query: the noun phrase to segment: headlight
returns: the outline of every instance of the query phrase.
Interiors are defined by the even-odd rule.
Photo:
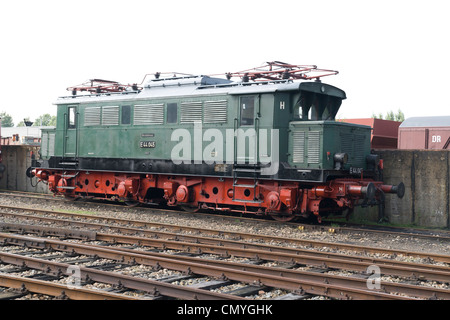
[[[344,153],[336,153],[333,158],[335,163],[334,166],[336,170],[338,170],[342,169],[343,165],[347,163],[348,159],[348,154]]]

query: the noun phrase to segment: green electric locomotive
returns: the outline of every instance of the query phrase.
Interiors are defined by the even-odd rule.
[[[41,158],[32,162],[31,174],[47,182],[51,191],[70,198],[85,197],[100,197],[131,204],[146,203],[162,203],[190,210],[206,209],[267,215],[283,221],[312,216],[319,218],[332,212],[341,213],[346,209],[351,209],[359,202],[375,205],[386,192],[396,193],[401,197],[405,191],[402,183],[397,186],[384,185],[380,179],[380,158],[370,152],[370,127],[334,121],[345,95],[344,91],[322,82],[321,77],[338,73],[313,66],[292,65],[279,62],[271,62],[262,67],[231,74],[224,78],[211,76],[173,75],[166,77],[158,73],[151,79],[139,85],[122,85],[116,82],[96,79],[82,85],[68,88],[73,94],[57,100],[57,124],[55,129],[43,130],[42,137]],[[232,81],[233,77],[239,77],[241,81]]]

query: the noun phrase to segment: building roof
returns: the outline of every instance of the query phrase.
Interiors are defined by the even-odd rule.
[[[2,127],[1,130],[1,136],[6,138],[7,137],[11,137],[16,134],[20,136],[32,137],[39,138],[41,137],[41,129],[52,128],[54,127],[37,126],[33,126],[27,127],[23,126],[25,127]]]
[[[450,127],[450,116],[432,116],[428,117],[412,117],[405,120],[400,126],[401,128],[414,127]]]

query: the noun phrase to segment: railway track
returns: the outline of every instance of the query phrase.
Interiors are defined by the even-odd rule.
[[[119,233],[144,233],[147,237],[168,239],[173,238],[177,241],[183,238],[189,238],[189,234],[198,235],[190,237],[200,243],[201,238],[200,234],[221,237],[220,243],[214,239],[208,239],[214,243],[222,247],[221,243],[229,239],[245,240],[254,242],[263,241],[278,244],[288,244],[310,248],[321,248],[325,247],[334,250],[348,250],[363,253],[373,253],[410,256],[417,257],[429,260],[450,263],[450,256],[439,254],[413,252],[402,250],[385,249],[339,243],[334,243],[301,239],[289,238],[259,234],[237,232],[199,227],[185,226],[154,222],[124,219],[88,214],[80,214],[69,212],[46,210],[31,208],[22,208],[10,206],[0,205],[0,209],[5,209],[31,213],[36,215],[0,211],[0,216],[29,220],[44,221],[49,224],[56,223],[63,225],[78,226],[79,228],[88,227],[98,230],[105,229],[114,229]],[[288,249],[272,246],[271,250],[283,251]],[[162,229],[171,231],[172,232],[154,231],[156,229]],[[93,223],[87,221],[102,221],[103,223]],[[61,219],[63,217],[67,218],[67,220]]]
[[[325,221],[321,224],[311,224],[295,223],[283,223],[286,225],[290,225],[301,230],[312,231],[322,231],[336,233],[376,234],[383,236],[392,236],[394,233],[396,236],[407,237],[445,241],[450,241],[450,231],[442,230],[432,230],[416,228],[398,227],[374,225],[370,225],[350,224],[346,222],[336,221]],[[135,210],[135,207],[129,207],[115,203],[107,202],[103,199],[93,202],[75,202],[60,196],[47,195],[38,193],[3,191],[0,190],[0,195],[38,200],[62,202],[75,204],[84,207],[100,206],[114,210],[119,208],[119,210],[126,210],[128,209]],[[192,216],[207,217],[219,217],[222,219],[228,219],[231,221],[237,218],[243,221],[256,221],[270,225],[280,223],[269,219],[255,219],[255,217],[247,217],[210,213],[205,212],[199,213],[187,213],[183,211],[178,211],[174,209],[151,207],[139,207],[144,212],[148,212],[165,214],[172,213],[177,214],[181,212]],[[0,205],[0,208],[4,207]]]
[[[136,264],[179,271],[186,275],[207,276],[218,280],[221,285],[225,285],[230,281],[238,281],[251,284],[255,284],[259,287],[270,287],[293,291],[299,294],[306,294],[325,295],[332,298],[345,299],[375,299],[390,300],[423,298],[450,299],[450,291],[441,289],[403,284],[390,284],[382,282],[380,290],[367,290],[367,281],[358,278],[327,275],[311,272],[299,271],[248,264],[231,263],[219,260],[209,261],[199,258],[161,255],[147,252],[139,252],[95,245],[71,243],[66,241],[52,240],[20,235],[6,234],[0,234],[3,244],[24,246],[31,248],[49,249],[74,255],[83,255],[92,256],[119,262],[126,266]],[[148,292],[154,295],[164,295],[184,299],[238,299],[239,297],[204,290],[172,285],[158,281],[127,276],[100,270],[83,267],[78,267],[80,279],[88,279]],[[52,262],[45,259],[39,259],[27,256],[2,252],[0,258],[2,262],[43,271],[47,274],[58,276],[68,273],[72,265],[65,263]]]
[[[65,238],[77,238],[86,241],[101,241],[102,245],[97,245],[39,238],[8,233],[1,233],[0,238],[4,246],[15,245],[30,247],[40,247],[46,250],[60,251],[66,254],[80,254],[117,261],[128,265],[136,263],[156,269],[167,269],[176,271],[188,277],[205,276],[218,285],[229,283],[243,283],[243,287],[249,286],[263,292],[265,287],[285,290],[287,295],[296,298],[316,295],[340,299],[450,299],[448,285],[450,278],[448,265],[450,256],[384,250],[361,247],[282,238],[189,227],[107,218],[97,216],[55,212],[27,208],[27,214],[6,212],[1,213],[5,220],[21,220],[22,223],[3,223],[2,228],[11,232],[34,233]],[[394,255],[407,255],[418,256],[429,261],[439,261],[444,265],[407,263],[390,259],[376,259],[361,255],[373,250]],[[377,288],[368,290],[369,280],[373,280],[367,270],[372,266],[378,266],[383,276],[388,275],[400,278],[409,283],[397,283],[379,280]],[[314,250],[325,246],[354,251],[353,255],[324,252]],[[424,281],[436,281],[445,285],[443,289],[429,287],[417,284]],[[245,259],[246,263],[229,261],[228,257],[237,257]],[[343,270],[352,272],[352,276],[335,275]],[[271,245],[255,243],[255,240],[276,243]],[[27,263],[21,258],[15,263],[22,265]],[[9,261],[16,259],[9,256],[1,259]],[[129,248],[114,248],[118,245],[127,245]],[[238,296],[228,295],[227,299],[234,299]],[[165,291],[160,289],[150,291],[160,293]],[[204,297],[196,293],[192,298]],[[167,250],[176,251],[168,256]],[[70,266],[61,267],[57,270],[66,269]],[[18,208],[7,208],[18,212]],[[57,267],[45,267],[53,270]],[[63,226],[70,225],[70,230]],[[306,245],[307,249],[298,248]]]

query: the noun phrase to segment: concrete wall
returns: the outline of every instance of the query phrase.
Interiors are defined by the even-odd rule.
[[[4,173],[0,174],[0,189],[45,193],[49,193],[48,190],[47,185],[41,182],[37,184],[37,179],[33,177],[32,181],[33,185],[31,184],[30,180],[26,175],[27,168],[31,166],[31,152],[37,153],[38,148],[36,147],[20,145],[12,145],[8,146],[2,146],[2,152],[3,164],[7,167]]]
[[[449,197],[449,191],[450,159],[448,151],[434,150],[385,150],[377,152],[384,161],[384,183],[397,185],[400,181],[405,184],[405,195],[401,200],[395,195],[386,194],[386,209],[385,216],[391,223],[402,224],[410,224],[425,227],[450,228],[449,208],[450,204]],[[371,209],[367,214],[361,210],[357,210],[356,216],[367,218],[370,220],[376,220],[378,216]]]

